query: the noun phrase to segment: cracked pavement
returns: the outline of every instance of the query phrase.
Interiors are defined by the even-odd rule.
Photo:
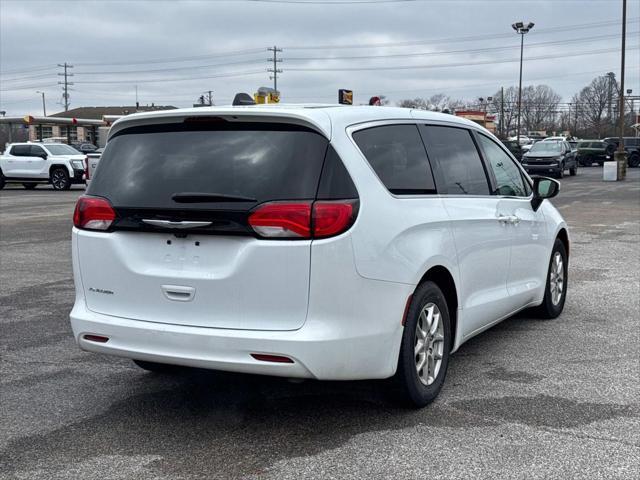
[[[70,250],[71,213],[80,189],[57,193],[44,186],[30,192],[16,186],[0,191],[0,479],[224,479],[473,478],[636,478],[640,469],[640,250],[640,169],[629,169],[626,182],[603,183],[601,168],[582,168],[577,177],[563,178],[561,194],[554,201],[570,225],[572,241],[568,297],[564,313],[554,321],[539,321],[521,313],[469,341],[452,357],[446,382],[438,400],[423,410],[407,410],[394,403],[387,382],[289,382],[283,379],[193,370],[165,376],[143,372],[127,360],[82,352],[74,344],[67,316],[73,302]]]

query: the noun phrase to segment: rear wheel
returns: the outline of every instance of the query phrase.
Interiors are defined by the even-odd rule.
[[[556,239],[550,259],[546,282],[544,298],[542,304],[535,309],[535,313],[541,318],[552,319],[557,317],[562,313],[566,299],[568,275],[568,262],[566,250],[564,244],[558,239]]]
[[[71,181],[68,173],[66,169],[62,168],[56,168],[51,171],[50,180],[52,185],[55,190],[69,190],[71,186]]]
[[[160,373],[167,373],[174,372],[180,368],[174,365],[173,365],[137,360],[134,359],[133,362],[139,367],[143,369],[151,372]]]
[[[424,282],[415,292],[407,314],[399,357],[396,378],[400,386],[404,399],[414,406],[422,407],[433,401],[441,390],[447,371],[451,341],[450,318],[445,298],[439,287],[434,282]]]
[[[37,186],[37,184],[35,183],[22,183],[23,187],[28,190],[32,190],[36,188]]]

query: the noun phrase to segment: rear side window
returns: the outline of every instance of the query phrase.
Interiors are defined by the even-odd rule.
[[[115,207],[144,208],[156,208],[248,210],[256,204],[268,201],[314,199],[317,191],[328,141],[315,131],[293,125],[218,121],[207,123],[198,122],[130,128],[113,137],[102,155],[100,165],[87,193],[108,198]],[[222,196],[245,197],[246,201],[199,201],[195,203],[178,203],[171,197],[177,193],[216,194]]]
[[[30,156],[30,149],[31,151],[30,145],[16,145],[11,148],[10,154],[14,156]]]
[[[438,193],[456,195],[489,195],[490,191],[486,174],[474,142],[469,131],[461,128],[438,126],[423,126],[422,130],[428,154],[433,166],[437,185]]]
[[[354,140],[380,179],[390,192],[396,194],[435,194],[435,185],[428,159],[418,129],[416,125],[387,125],[358,131],[353,134]]]
[[[43,148],[39,146],[33,145],[32,144],[30,151],[30,155],[33,156],[39,156],[45,154],[45,152]]]
[[[358,194],[351,178],[334,148],[330,145],[327,151],[317,195],[317,199],[322,200],[352,199],[358,198]]]

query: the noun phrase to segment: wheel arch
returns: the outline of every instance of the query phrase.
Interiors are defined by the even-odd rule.
[[[54,169],[62,168],[66,170],[70,177],[72,177],[73,173],[66,164],[62,163],[55,163],[50,166],[48,171],[50,177]]]
[[[558,239],[562,242],[565,248],[566,254],[567,252],[567,257],[569,257],[570,251],[570,243],[568,233],[566,229],[567,228],[561,228],[557,234],[556,237]]]
[[[458,327],[458,304],[459,306],[458,292],[454,278],[449,269],[441,265],[436,265],[429,268],[424,274],[418,283],[418,286],[427,281],[435,283],[442,291],[446,300],[451,322],[451,343],[450,348],[453,349],[455,343]]]

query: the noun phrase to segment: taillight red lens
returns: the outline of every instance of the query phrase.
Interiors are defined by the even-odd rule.
[[[85,166],[85,179],[89,180],[90,179],[89,170],[89,157],[87,156],[86,155],[84,160]]]
[[[264,237],[287,238],[310,238],[311,234],[311,202],[275,202],[264,204],[251,213],[248,220],[249,225],[260,235]]]
[[[323,202],[319,201],[314,203],[313,208],[313,237],[318,238],[327,237],[336,235],[345,231],[352,225],[355,215],[355,207],[356,201],[339,201]]]
[[[324,238],[340,234],[345,231],[353,224],[357,211],[358,200],[338,200],[340,201],[294,202],[275,202],[267,203],[257,207],[249,216],[248,223],[260,236],[270,238],[294,238],[299,239]]]
[[[116,218],[116,214],[112,206],[106,199],[98,197],[82,196],[77,201],[73,217],[74,226],[81,229],[94,230],[98,230],[103,231],[108,229]]]

